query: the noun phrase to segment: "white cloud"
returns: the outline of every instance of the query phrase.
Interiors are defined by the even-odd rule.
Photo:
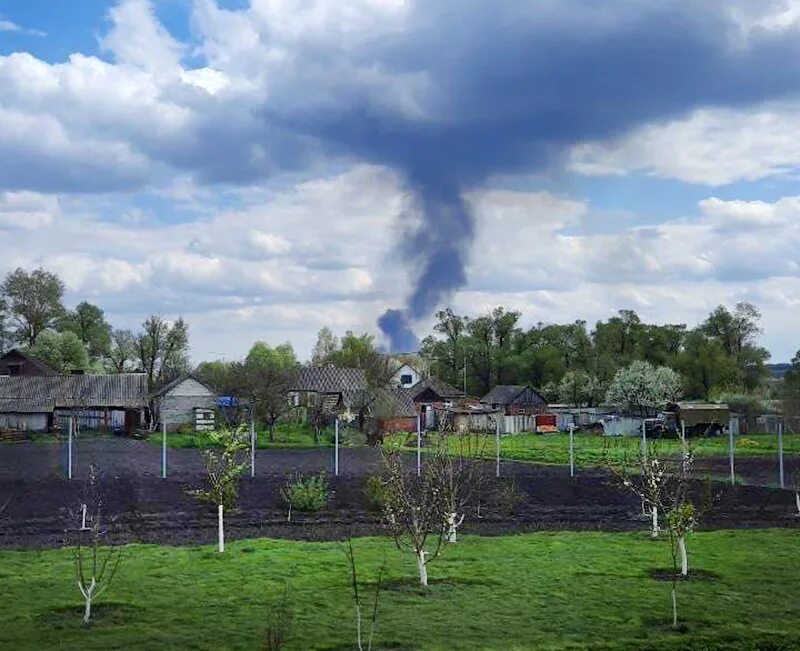
[[[123,0],[109,10],[109,14],[113,24],[112,28],[101,41],[101,46],[112,53],[117,62],[138,68],[156,77],[168,77],[179,75],[181,71],[180,58],[184,47],[171,36],[156,18],[149,0]]]
[[[42,195],[35,192],[0,192],[0,231],[7,229],[11,230],[18,229],[35,230],[50,225],[59,212],[59,203],[57,197]]]
[[[585,143],[572,148],[570,167],[576,172],[589,175],[619,175],[641,171],[653,176],[715,186],[791,173],[800,168],[800,104],[791,102],[770,104],[752,109],[703,109],[695,111],[685,118],[644,126],[614,141],[603,143]]]

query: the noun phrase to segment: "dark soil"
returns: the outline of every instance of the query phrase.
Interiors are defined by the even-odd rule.
[[[0,513],[0,547],[31,548],[59,546],[70,540],[78,523],[77,512],[82,501],[89,464],[99,467],[104,516],[109,522],[109,542],[147,542],[167,544],[208,544],[216,541],[216,509],[190,495],[190,491],[204,486],[202,455],[196,450],[169,450],[169,478],[160,479],[160,449],[146,442],[127,439],[100,438],[79,441],[74,451],[74,480],[64,479],[65,452],[62,445],[26,443],[0,445],[0,507],[9,499],[5,512]],[[381,468],[380,453],[367,447],[341,450],[339,477],[330,477],[331,495],[327,509],[316,513],[294,513],[288,523],[279,492],[290,472],[330,472],[331,450],[258,450],[256,463],[257,477],[241,479],[239,512],[227,515],[227,538],[267,537],[309,540],[339,540],[351,536],[382,534],[379,515],[369,508],[363,488],[367,477]],[[491,535],[540,530],[588,530],[621,531],[647,529],[649,523],[634,495],[613,485],[602,472],[582,470],[571,480],[566,468],[503,462],[502,479],[489,482],[480,506],[468,514],[462,532]],[[754,486],[715,484],[713,507],[703,520],[703,528],[796,527],[800,522],[794,514],[794,497],[792,492]],[[698,502],[705,489],[702,480],[695,486]]]
[[[718,574],[707,570],[690,568],[687,576],[685,578],[678,572],[677,581],[715,581],[721,578]],[[652,578],[661,581],[666,581],[671,582],[673,579],[673,570],[670,568],[654,568],[647,574]]]

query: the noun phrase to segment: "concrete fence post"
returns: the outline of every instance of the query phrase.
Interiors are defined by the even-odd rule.
[[[338,415],[335,420],[335,439],[334,462],[334,472],[335,476],[339,476],[339,420]]]
[[[779,485],[781,489],[785,488],[784,468],[783,447],[783,422],[779,420],[777,424],[778,438],[778,450],[779,472]]]
[[[167,438],[166,423],[162,422],[162,471],[161,473],[162,479],[166,479],[167,475]]]
[[[730,477],[731,486],[735,484],[735,462],[734,439],[734,421],[731,417],[729,421],[729,455]]]
[[[73,453],[73,423],[72,416],[69,416],[67,423],[68,438],[67,455],[67,478],[71,480],[72,479]]]
[[[570,477],[574,477],[574,431],[575,427],[574,424],[570,424],[569,429],[569,453],[570,473]]]

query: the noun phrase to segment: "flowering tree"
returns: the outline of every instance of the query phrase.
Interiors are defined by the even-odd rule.
[[[635,361],[626,368],[618,370],[606,394],[606,402],[619,405],[627,411],[634,412],[644,415],[646,408],[662,409],[667,403],[676,401],[682,395],[683,385],[683,380],[680,374],[668,367],[663,366],[655,367],[647,362],[641,361]]]

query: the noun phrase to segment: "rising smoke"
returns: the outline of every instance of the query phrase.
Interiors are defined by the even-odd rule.
[[[310,70],[329,69],[330,61],[369,63],[369,69],[388,73],[398,86],[411,75],[426,79],[428,93],[417,97],[424,109],[417,113],[400,110],[391,102],[379,101],[344,78],[327,91],[336,101],[324,103],[325,111],[308,110],[281,116],[280,127],[311,137],[342,157],[388,166],[403,176],[421,218],[406,232],[400,247],[415,283],[405,305],[388,310],[378,322],[395,352],[416,348],[413,324],[430,315],[466,283],[466,267],[475,231],[473,217],[462,195],[497,175],[532,172],[563,158],[574,143],[612,138],[646,122],[680,116],[700,106],[744,106],[792,95],[800,90],[800,67],[786,64],[800,57],[800,28],[771,32],[755,31],[743,49],[741,30],[724,3],[681,0],[661,3],[633,0],[554,2],[547,0],[505,0],[501,4],[475,0],[409,0],[404,28],[383,40],[370,41],[359,50],[311,49],[305,62]]]

